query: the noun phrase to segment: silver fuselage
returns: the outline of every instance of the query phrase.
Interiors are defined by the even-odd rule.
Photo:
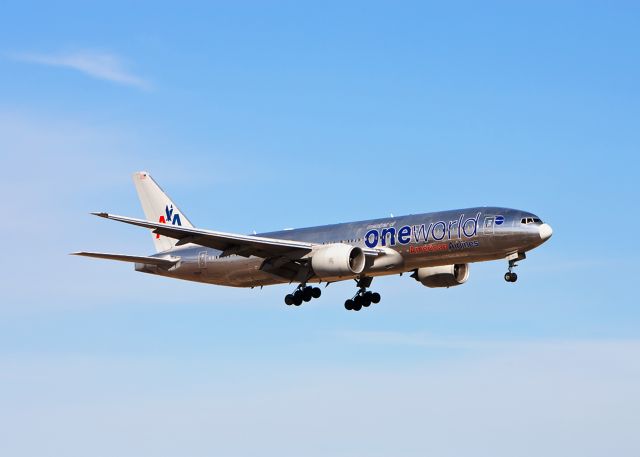
[[[532,213],[513,209],[493,207],[478,207],[464,209],[361,221],[265,233],[256,235],[271,238],[302,241],[320,244],[343,243],[364,248],[384,249],[386,254],[368,260],[365,270],[359,275],[353,277],[390,275],[411,271],[421,267],[478,262],[503,259],[516,254],[522,254],[542,244],[546,239],[541,233],[542,222]],[[180,257],[180,262],[173,268],[167,270],[144,264],[136,264],[136,270],[180,279],[236,287],[251,287],[293,282],[288,279],[265,272],[262,268],[265,259],[257,257],[244,257],[236,255],[221,257],[222,251],[194,245],[186,245],[153,255],[156,257]],[[345,276],[333,278],[321,278],[326,282],[349,279]],[[320,278],[313,276],[307,282],[319,282]],[[523,223],[523,220],[535,219],[536,222]]]

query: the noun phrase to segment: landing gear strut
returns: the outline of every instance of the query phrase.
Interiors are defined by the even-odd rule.
[[[347,310],[359,311],[364,307],[368,307],[372,304],[380,303],[381,297],[379,293],[368,291],[367,288],[371,286],[372,278],[370,277],[365,277],[357,281],[357,286],[360,288],[353,298],[346,300],[344,305]]]
[[[304,302],[308,302],[314,298],[319,298],[321,295],[321,289],[317,287],[307,286],[304,284],[300,284],[293,293],[286,295],[284,301],[288,305],[300,306]]]

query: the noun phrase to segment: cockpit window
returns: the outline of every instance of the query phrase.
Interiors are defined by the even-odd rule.
[[[521,218],[521,223],[526,225],[536,223],[542,223],[541,219],[532,217]]]

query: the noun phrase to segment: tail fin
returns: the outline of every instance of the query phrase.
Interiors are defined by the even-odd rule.
[[[143,171],[133,174],[133,179],[146,219],[153,222],[158,222],[192,228],[193,226],[187,218],[163,191],[147,172]],[[157,252],[169,250],[175,246],[177,240],[152,233],[153,241]]]

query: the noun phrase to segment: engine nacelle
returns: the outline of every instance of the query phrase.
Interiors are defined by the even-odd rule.
[[[413,277],[427,287],[434,288],[458,286],[466,282],[469,276],[469,264],[453,264],[455,265],[450,265],[430,267],[425,267],[417,269],[412,276]]]
[[[311,265],[316,275],[321,278],[348,276],[360,274],[364,270],[365,264],[365,254],[361,248],[345,244],[338,243],[325,246],[317,250],[313,255],[311,259]]]

